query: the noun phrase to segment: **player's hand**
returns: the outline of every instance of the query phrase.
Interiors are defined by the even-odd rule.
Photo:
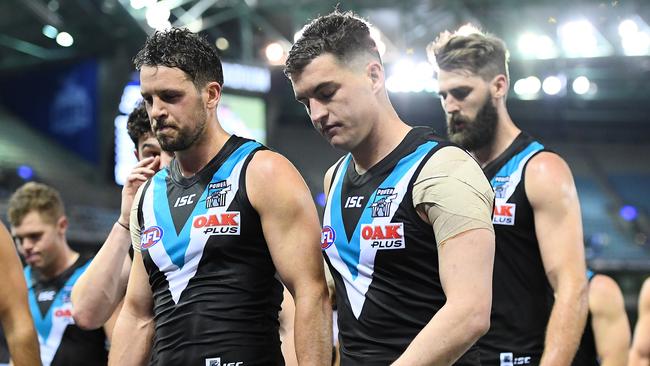
[[[122,191],[121,209],[120,222],[128,226],[130,218],[130,212],[134,197],[139,187],[155,174],[160,168],[160,156],[144,158],[137,163],[127,178]]]

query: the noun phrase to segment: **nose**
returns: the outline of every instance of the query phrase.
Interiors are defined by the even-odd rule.
[[[158,98],[154,97],[152,100],[151,105],[149,112],[149,116],[151,120],[157,121],[160,120],[164,120],[165,117],[167,113],[166,109],[163,102]]]
[[[445,98],[441,98],[441,102],[443,108],[447,114],[454,114],[458,112],[460,110],[458,102],[451,95],[447,95]]]
[[[328,114],[326,106],[322,103],[315,99],[310,99],[309,104],[309,108],[310,116],[312,123],[316,126],[320,126],[323,122]]]

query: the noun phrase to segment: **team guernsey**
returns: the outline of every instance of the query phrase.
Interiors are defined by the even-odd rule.
[[[521,132],[509,147],[496,159],[483,168],[495,192],[495,202],[493,216],[496,246],[493,281],[493,299],[490,330],[478,342],[481,353],[481,364],[491,366],[538,365],[543,352],[546,326],[553,306],[553,291],[546,277],[536,236],[533,211],[526,195],[524,182],[527,163],[537,154],[545,150],[543,145]]]
[[[413,183],[425,162],[442,147],[450,145],[436,138],[430,129],[414,128],[390,154],[362,175],[357,174],[350,154],[341,159],[334,172],[324,213],[321,243],[325,258],[333,275],[337,292],[338,321],[341,357],[341,365],[388,365],[399,357],[415,337],[445,303],[445,299],[438,272],[438,258],[436,241],[431,225],[421,219],[413,207],[412,194]],[[464,365],[478,364],[478,352],[473,348],[457,363]]]
[[[52,280],[43,280],[36,271],[32,271],[30,266],[25,268],[24,272],[28,288],[28,301],[39,339],[41,360],[44,366],[87,366],[106,365],[108,356],[106,338],[103,328],[90,331],[83,330],[75,325],[72,316],[72,306],[70,295],[73,286],[77,280],[86,269],[90,262],[80,257],[72,266]]]
[[[254,153],[266,148],[254,141],[232,136],[207,166],[191,178],[186,178],[181,175],[174,160],[168,169],[159,171],[144,187],[139,201],[138,218],[141,229],[140,248],[152,291],[154,306],[155,333],[150,365],[162,366],[181,365],[224,366],[284,365],[280,347],[278,314],[282,297],[282,286],[278,279],[262,230],[260,219],[248,200],[245,183],[246,168]]]

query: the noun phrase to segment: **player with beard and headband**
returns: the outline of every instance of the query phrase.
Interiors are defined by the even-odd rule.
[[[293,296],[295,304],[294,340],[298,361],[302,364],[329,365],[331,356],[331,315],[319,244],[318,216],[307,186],[297,171],[285,158],[256,142],[226,133],[219,123],[216,111],[221,95],[223,80],[221,62],[214,48],[203,38],[185,29],[173,29],[152,33],[133,61],[140,74],[141,90],[153,130],[163,150],[176,152],[169,168],[161,170],[138,190],[131,213],[130,228],[135,252],[124,304],[116,326],[108,364],[124,366],[148,364],[158,366],[191,365],[284,365],[280,346],[278,316],[284,283]]]
[[[332,146],[348,153],[326,172],[324,182],[327,197],[321,246],[335,282],[341,365],[479,365],[478,350],[471,345],[488,329],[494,247],[494,235],[490,217],[494,195],[488,182],[477,163],[462,149],[439,138],[427,127],[412,128],[400,119],[390,102],[385,85],[384,67],[366,22],[353,14],[334,11],[307,24],[288,55],[285,71],[292,83],[296,99],[304,105],[314,127]]]
[[[587,284],[579,201],[570,169],[564,160],[518,128],[508,114],[506,102],[509,86],[508,53],[502,40],[467,26],[455,33],[444,32],[429,47],[429,55],[438,68],[439,95],[446,114],[450,139],[470,151],[480,164],[494,188],[496,197],[493,217],[496,239],[491,327],[488,333],[478,341],[483,365],[569,365],[576,352],[587,316]]]

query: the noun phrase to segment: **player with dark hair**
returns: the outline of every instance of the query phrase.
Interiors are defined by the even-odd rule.
[[[308,23],[289,53],[285,71],[292,83],[296,99],[305,106],[315,128],[333,147],[350,152],[325,173],[325,191],[328,195],[324,216],[321,245],[336,286],[341,365],[448,365],[456,362],[462,365],[478,365],[478,350],[471,346],[489,327],[494,238],[490,216],[494,194],[478,164],[465,151],[439,138],[428,128],[412,128],[400,119],[390,103],[385,86],[384,68],[366,22],[353,14],[336,11]]]
[[[168,166],[173,154],[161,150],[160,145],[152,131],[144,103],[140,103],[128,116],[127,125],[127,132],[135,144],[134,154],[139,161],[126,179],[122,192],[121,208],[120,215],[101,248],[86,270],[77,281],[72,289],[71,298],[73,305],[73,318],[78,326],[85,329],[95,329],[104,325],[107,321],[114,322],[125,294],[131,265],[131,259],[128,254],[131,243],[131,238],[129,232],[129,219],[134,196],[141,185],[158,171],[160,167]]]
[[[328,365],[331,357],[331,313],[318,243],[318,217],[308,188],[296,170],[285,158],[254,141],[230,135],[223,130],[217,118],[216,109],[221,96],[223,78],[217,53],[206,40],[186,30],[173,28],[150,35],[134,62],[140,72],[141,90],[153,130],[163,149],[175,152],[174,160],[139,189],[132,212],[130,229],[135,253],[124,305],[116,326],[110,360],[111,365],[140,365],[148,361],[153,365],[268,365],[283,364],[278,329],[278,316],[283,289],[281,279],[293,296],[296,308],[294,329],[297,358],[300,363]]]
[[[500,39],[468,27],[453,34],[445,31],[428,49],[438,69],[439,94],[446,114],[448,131],[451,141],[470,151],[482,167],[496,193],[493,220],[496,237],[496,249],[493,284],[494,288],[490,331],[478,341],[482,365],[569,365],[577,349],[587,316],[587,284],[579,201],[570,169],[564,160],[518,128],[507,113],[506,100],[509,88],[508,55],[505,45]]]

